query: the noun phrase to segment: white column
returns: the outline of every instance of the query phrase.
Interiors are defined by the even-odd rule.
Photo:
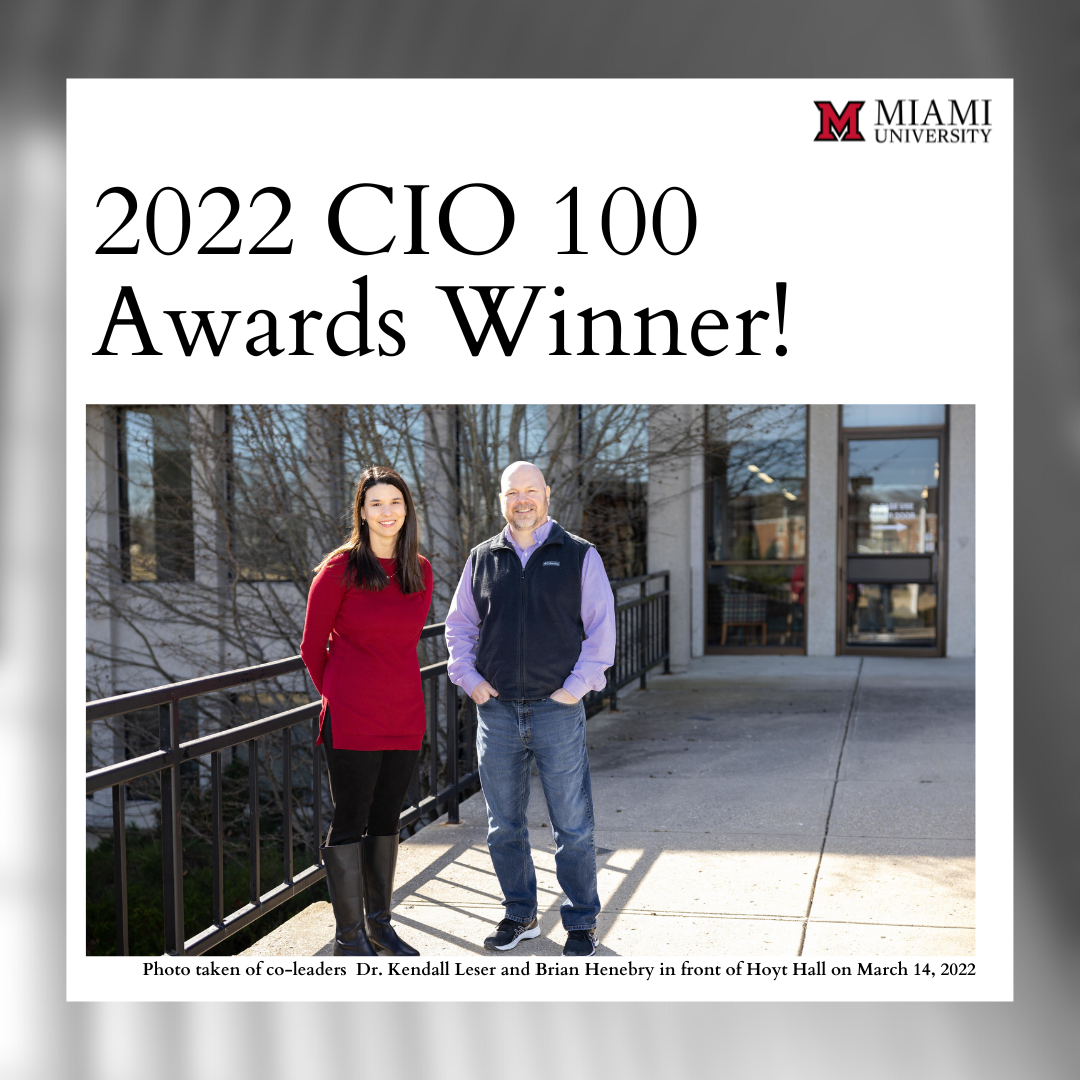
[[[951,405],[950,410],[949,439],[947,544],[946,655],[952,657],[973,656],[975,652],[976,598],[975,592],[976,552],[976,421],[974,405]]]
[[[697,434],[691,438],[693,448],[689,464],[690,483],[689,500],[689,527],[687,537],[687,555],[690,571],[691,656],[696,658],[704,655],[706,631],[705,623],[706,615],[705,482],[705,461],[701,436],[705,414],[705,406],[693,404],[690,408],[692,431]]]
[[[115,416],[111,407],[86,406],[86,540],[87,548],[86,637],[87,649],[86,672],[88,689],[93,696],[110,696],[116,692],[113,661],[118,630],[113,609],[119,587],[119,529]],[[114,731],[115,720],[94,721],[88,733],[91,767],[96,768],[123,759],[122,741]],[[87,806],[88,824],[107,828],[111,827],[111,791],[106,790],[93,795]]]
[[[694,515],[692,510],[693,472],[691,455],[664,452],[692,422],[695,406],[663,405],[650,408],[649,421],[650,454],[648,488],[648,572],[670,570],[670,668],[675,673],[687,671],[694,649],[694,611],[693,592],[695,579],[700,583],[700,571],[695,576],[691,548]],[[700,533],[693,537],[698,541],[697,548],[704,548]]]
[[[111,664],[106,658],[111,655],[115,630],[112,606],[119,583],[119,524],[116,464],[116,428],[114,410],[101,406],[86,406],[86,515],[87,583],[86,633],[89,652],[87,674],[92,692],[106,696],[116,692]]]
[[[809,405],[808,507],[808,556],[806,601],[807,655],[831,656],[837,653],[837,585],[839,418],[839,405]]]

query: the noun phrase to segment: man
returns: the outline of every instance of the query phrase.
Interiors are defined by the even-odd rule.
[[[614,600],[600,556],[591,543],[568,532],[547,516],[550,493],[540,469],[522,460],[509,465],[501,476],[500,505],[508,527],[471,551],[446,619],[450,679],[466,691],[478,707],[477,743],[480,775],[488,812],[488,846],[503,895],[506,915],[484,946],[503,952],[538,934],[536,878],[526,826],[531,766],[534,761],[543,787],[556,846],[556,874],[566,897],[560,912],[568,935],[563,955],[586,956],[594,954],[596,917],[599,913],[591,787],[582,696],[605,685],[605,669],[614,662],[615,631]]]

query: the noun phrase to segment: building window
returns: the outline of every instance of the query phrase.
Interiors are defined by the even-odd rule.
[[[807,453],[807,407],[803,405],[709,405],[707,411],[707,646],[711,649],[805,649],[805,611],[807,527],[806,461]]]
[[[647,528],[646,493],[648,470],[648,407],[640,404],[601,404],[517,405],[461,405],[454,407],[455,457],[453,472],[461,535],[452,546],[467,554],[470,547],[506,526],[497,502],[501,470],[512,461],[523,459],[535,462],[544,473],[551,490],[550,515],[568,530],[584,535],[600,552],[609,577],[620,578],[644,574]],[[444,483],[438,474],[428,478],[433,489]]]
[[[945,424],[945,404],[939,404],[861,404],[861,405],[842,405],[842,425],[846,428],[912,427],[923,426],[939,426]]]
[[[120,407],[118,418],[118,454],[120,529],[122,572],[125,581],[140,582],[190,581],[194,579],[194,544],[191,441],[187,406]]]
[[[341,450],[341,424],[337,414],[322,409],[317,422],[308,415],[318,407],[302,405],[232,405],[226,409],[226,526],[225,560],[230,578],[240,582],[285,582],[309,580],[312,568],[340,541],[342,509]]]
[[[584,492],[581,525],[582,534],[594,544],[602,557],[608,577],[615,579],[631,578],[647,572],[648,411],[645,407],[633,405],[581,405],[579,409],[579,456]],[[558,517],[558,500],[553,492],[553,516]]]

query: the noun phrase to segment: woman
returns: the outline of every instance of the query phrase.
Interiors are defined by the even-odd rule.
[[[332,821],[322,853],[336,922],[334,955],[418,955],[390,926],[390,907],[399,835],[398,818],[419,754],[425,728],[425,712],[416,647],[433,599],[431,564],[418,553],[418,524],[409,489],[396,470],[374,465],[363,473],[355,491],[352,536],[320,564],[309,592],[301,655],[323,702],[319,740],[325,746],[333,807]]]

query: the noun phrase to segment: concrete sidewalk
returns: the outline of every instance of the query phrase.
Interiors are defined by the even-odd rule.
[[[620,697],[620,711],[589,720],[601,901],[598,955],[767,955],[772,956],[971,955],[975,948],[974,856],[975,670],[974,660],[709,656],[695,662],[687,675],[651,677],[649,690]],[[482,941],[502,916],[501,897],[487,852],[484,798],[480,794],[462,804],[461,825],[432,824],[401,846],[393,920],[403,936],[426,957],[482,953]],[[553,848],[542,790],[534,777],[529,826],[538,876],[542,935],[517,947],[514,956],[559,955],[565,936],[557,913],[563,897],[555,879]],[[329,905],[317,902],[249,949],[244,955],[330,955],[334,926]]]

